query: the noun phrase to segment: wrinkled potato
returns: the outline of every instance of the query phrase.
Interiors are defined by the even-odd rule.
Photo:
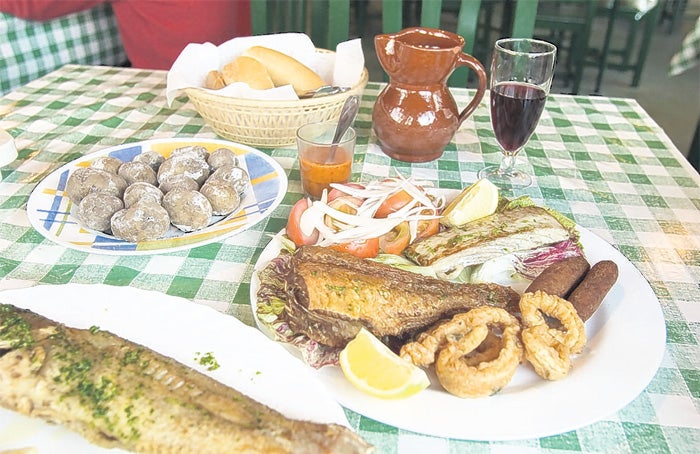
[[[170,226],[170,219],[166,210],[160,205],[150,200],[146,199],[138,202],[130,207],[116,212],[111,219],[111,228],[114,236],[129,242],[135,242],[155,240],[164,236]]]
[[[171,190],[163,197],[163,206],[167,212],[173,225],[184,232],[189,232],[202,229],[207,226],[212,215],[212,207],[209,201],[205,196],[198,192],[193,190]]]
[[[124,208],[124,204],[120,198],[110,194],[99,192],[93,192],[84,197],[81,201],[78,208],[77,217],[79,221],[84,227],[102,232],[109,232],[111,228],[111,224],[110,220],[114,213]]]
[[[103,170],[91,167],[86,167],[77,169],[70,175],[66,184],[66,193],[73,203],[79,204],[83,198],[92,192],[103,192],[121,198],[127,186],[126,182],[122,177]]]
[[[240,204],[240,197],[234,186],[229,184],[222,180],[208,181],[201,187],[200,191],[209,201],[212,207],[212,213],[215,215],[228,215],[238,208]]]
[[[148,198],[159,204],[161,204],[163,196],[163,192],[155,186],[146,182],[137,182],[128,186],[124,192],[123,198],[124,206],[128,208],[140,200]]]

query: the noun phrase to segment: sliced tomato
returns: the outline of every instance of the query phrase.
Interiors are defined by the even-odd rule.
[[[328,206],[343,213],[354,215],[357,213],[357,209],[362,203],[362,199],[348,195],[343,195],[329,202]],[[335,219],[327,215],[324,218],[324,224],[336,231],[342,230],[348,227],[346,224]]]
[[[310,235],[304,235],[301,230],[300,225],[300,220],[303,213],[310,205],[310,200],[306,198],[302,198],[292,207],[286,227],[286,234],[295,244],[298,247],[305,245],[310,245],[314,244],[318,241],[319,233],[315,228]]]
[[[344,213],[351,214],[357,214],[357,208],[363,203],[363,199],[356,197],[348,195],[343,195],[338,197],[333,200],[328,202],[328,206]]]
[[[330,247],[339,251],[346,252],[361,258],[373,258],[377,256],[379,252],[379,238],[369,238],[371,239],[357,240],[351,242],[333,245]]]
[[[404,190],[399,190],[401,191],[395,193],[390,196],[380,205],[375,213],[375,218],[386,218],[390,214],[399,210],[413,200],[413,198],[409,193]]]
[[[334,188],[333,187],[328,194],[328,198],[327,200],[329,203],[335,199],[342,196],[347,196],[348,194],[338,189]],[[357,183],[345,183],[345,185],[351,187],[359,189],[363,189],[365,187],[361,184]]]
[[[440,226],[439,219],[435,219],[418,221],[416,237],[419,238],[429,237],[438,233]]]
[[[410,231],[408,221],[402,222],[389,232],[383,235],[379,239],[379,243],[380,251],[390,254],[400,255],[410,242]]]

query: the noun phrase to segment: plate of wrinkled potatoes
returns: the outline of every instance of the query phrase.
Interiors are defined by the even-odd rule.
[[[186,138],[167,138],[130,143],[107,148],[84,156],[57,169],[40,182],[29,197],[26,210],[32,226],[46,238],[67,247],[87,252],[116,255],[132,255],[171,252],[207,244],[246,230],[268,216],[280,203],[287,189],[286,173],[274,159],[254,148],[225,140]]]

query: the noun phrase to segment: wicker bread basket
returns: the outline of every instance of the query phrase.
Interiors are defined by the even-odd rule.
[[[342,93],[299,100],[278,101],[247,99],[226,97],[197,88],[186,88],[185,92],[199,113],[219,136],[247,145],[272,148],[294,144],[296,137],[296,130],[301,126],[308,123],[332,120],[338,118],[345,99],[352,95],[361,95],[368,81],[368,73],[365,67],[360,81],[349,90]],[[331,52],[319,49],[318,52]]]

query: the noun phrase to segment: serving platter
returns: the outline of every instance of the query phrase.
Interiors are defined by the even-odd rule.
[[[613,260],[619,267],[619,278],[597,312],[585,324],[588,341],[584,351],[573,360],[573,368],[567,377],[559,381],[547,381],[538,376],[528,364],[521,365],[510,383],[496,395],[477,399],[462,399],[443,391],[433,371],[428,372],[432,385],[417,395],[401,400],[385,400],[368,395],[353,387],[337,366],[327,366],[317,370],[310,367],[341,405],[370,418],[402,429],[429,435],[458,439],[486,441],[502,441],[550,436],[577,429],[608,417],[629,403],[643,391],[656,373],[665,350],[666,330],[660,304],[649,284],[633,264],[613,246],[586,229],[578,227],[587,259],[592,264],[602,260]],[[257,306],[257,292],[260,282],[257,272],[278,255],[282,247],[278,239],[273,238],[259,257],[251,283],[251,303],[255,315]],[[273,340],[275,335],[256,318],[259,328]],[[301,357],[294,346],[285,344],[291,355]]]
[[[41,181],[32,192],[27,203],[27,212],[30,223],[42,236],[63,246],[90,253],[117,255],[138,255],[171,252],[203,245],[222,240],[229,236],[249,229],[270,214],[281,202],[287,189],[287,176],[279,163],[259,150],[245,145],[220,139],[168,138],[129,143],[104,149],[77,159],[57,169]],[[126,162],[147,151],[155,151],[167,158],[174,149],[191,145],[203,146],[210,152],[221,147],[230,148],[237,156],[241,166],[248,172],[251,183],[242,200],[239,209],[226,216],[213,216],[209,227],[193,232],[185,233],[171,226],[165,237],[157,240],[131,243],[110,235],[81,227],[75,216],[76,207],[64,193],[69,174],[80,167],[86,167],[98,157],[111,156]]]
[[[344,412],[310,370],[286,352],[281,346],[271,342],[256,328],[245,325],[234,317],[218,312],[210,307],[158,292],[126,287],[99,285],[66,284],[62,285],[44,285],[0,292],[0,302],[28,309],[69,326],[85,329],[95,326],[155,350],[244,393],[291,418],[349,426]],[[125,451],[99,448],[64,427],[46,423],[39,419],[27,417],[0,407],[0,451],[31,447],[46,453],[113,453]],[[198,356],[210,352],[220,367],[211,371],[197,361]]]

